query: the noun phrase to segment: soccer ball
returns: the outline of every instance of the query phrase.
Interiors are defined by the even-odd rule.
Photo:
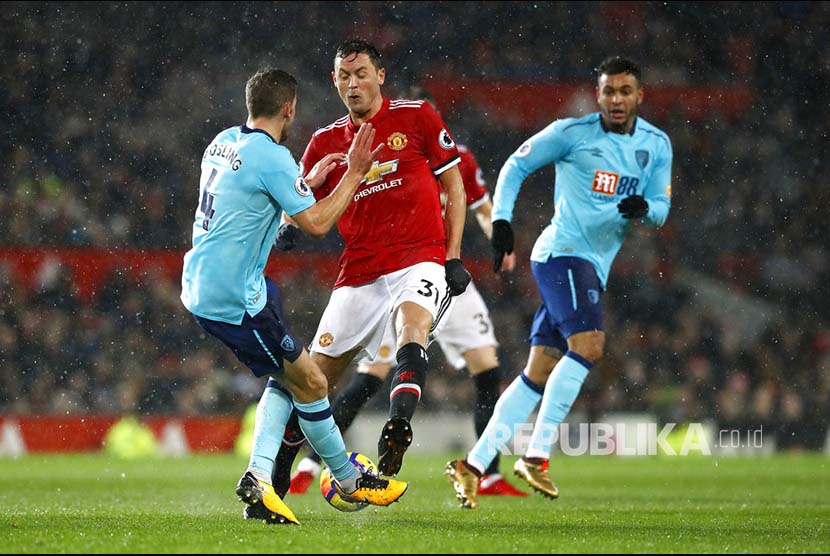
[[[325,467],[320,477],[320,486],[321,492],[326,501],[337,510],[345,512],[355,512],[364,509],[368,504],[360,502],[355,503],[344,500],[338,493],[334,485],[335,478],[328,467]],[[349,461],[363,473],[377,474],[375,464],[366,456],[357,452],[348,452]]]

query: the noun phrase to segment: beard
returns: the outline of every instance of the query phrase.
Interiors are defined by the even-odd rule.
[[[620,134],[623,134],[630,130],[629,126],[637,116],[637,109],[636,105],[626,119],[621,123],[612,123],[611,118],[610,111],[605,115],[604,122],[607,128],[612,132]]]
[[[626,120],[625,122],[618,124],[613,123],[607,124],[608,129],[612,132],[622,134],[625,132],[625,128],[629,120]]]

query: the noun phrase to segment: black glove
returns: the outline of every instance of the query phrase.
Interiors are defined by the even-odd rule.
[[[297,241],[301,235],[299,228],[286,222],[280,225],[274,244],[276,248],[282,251],[289,251],[295,248]]]
[[[497,273],[501,267],[504,256],[513,252],[514,248],[514,237],[511,225],[507,220],[496,220],[492,222],[492,230],[491,243],[494,254],[494,265],[493,270]]]
[[[625,198],[617,205],[619,211],[625,219],[637,219],[645,217],[648,212],[649,204],[642,195],[632,195]]]
[[[445,261],[445,276],[451,297],[463,294],[471,280],[471,276],[462,263],[461,259],[451,259]]]

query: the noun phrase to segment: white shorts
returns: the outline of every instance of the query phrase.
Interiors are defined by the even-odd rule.
[[[435,331],[435,337],[447,360],[455,369],[462,369],[466,364],[462,354],[477,348],[498,346],[488,308],[473,282],[470,282],[465,292],[456,298],[454,303]],[[380,363],[394,365],[396,361],[396,337],[394,325],[391,321],[387,326],[376,357],[360,360],[361,365],[369,365]]]
[[[423,262],[380,277],[370,282],[356,286],[345,286],[334,290],[322,317],[310,350],[333,357],[337,357],[358,347],[370,358],[377,357],[385,332],[392,324],[392,315],[403,302],[413,302],[432,313],[434,328],[448,310],[452,301],[446,283],[444,266],[431,262]]]

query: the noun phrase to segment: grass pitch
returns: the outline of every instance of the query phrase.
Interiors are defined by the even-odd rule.
[[[330,509],[315,487],[308,495],[288,497],[286,501],[302,522],[302,527],[272,526],[241,519],[242,504],[235,499],[234,487],[247,462],[232,456],[197,456],[181,459],[121,461],[98,455],[35,456],[0,460],[0,551],[12,553],[55,552],[95,553],[148,552],[208,553],[287,552],[406,553],[656,552],[830,552],[830,457],[815,455],[743,459],[704,457],[671,458],[557,457],[551,464],[552,475],[563,495],[554,502],[535,494],[527,498],[482,497],[480,510],[460,510],[442,470],[450,455],[437,457],[409,454],[400,478],[411,482],[410,491],[390,508],[371,508],[349,515]],[[510,457],[501,466],[509,470]]]

